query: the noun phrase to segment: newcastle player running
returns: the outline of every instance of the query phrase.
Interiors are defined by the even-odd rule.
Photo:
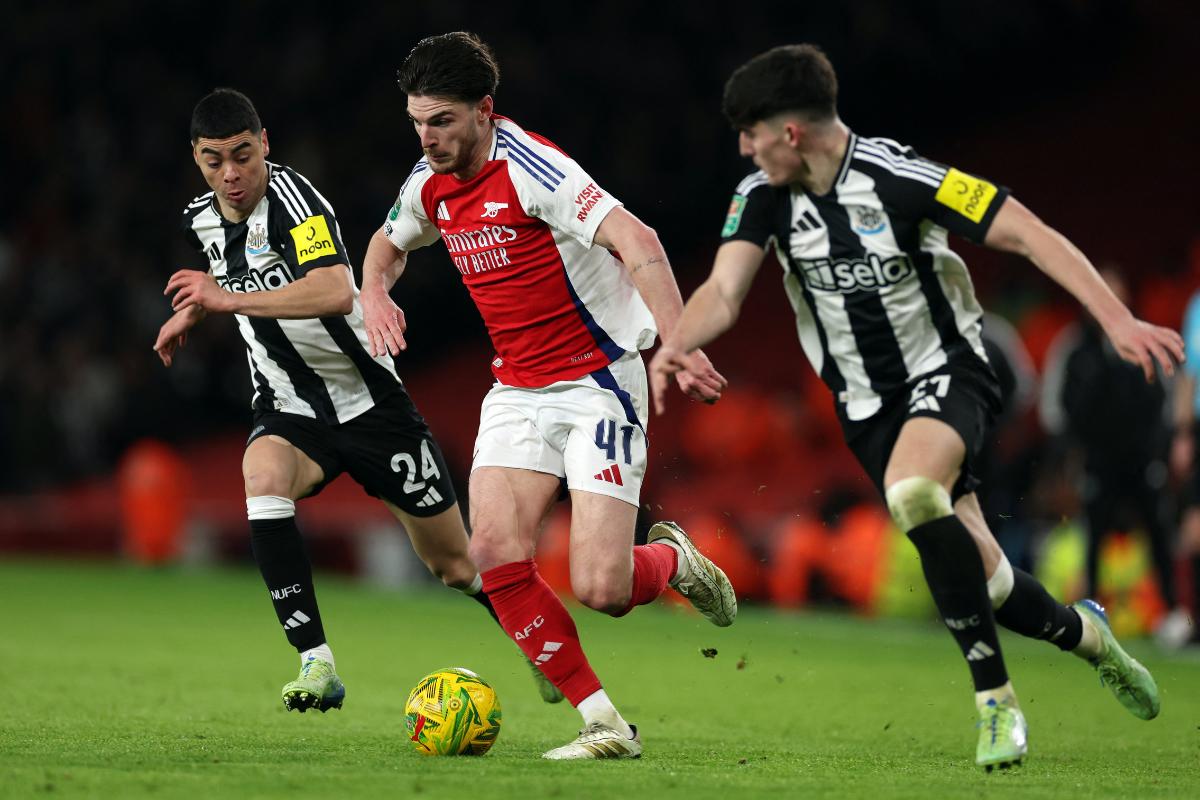
[[[369,356],[358,295],[333,209],[307,180],[289,167],[268,162],[268,137],[249,98],[229,89],[217,89],[197,103],[190,125],[194,160],[212,190],[192,201],[184,212],[184,231],[189,243],[208,258],[209,271],[178,270],[167,283],[175,314],[162,326],[154,348],[168,367],[191,328],[209,313],[233,313],[245,342],[252,381],[254,418],[242,465],[254,554],[289,642],[301,653],[301,675],[282,689],[287,709],[340,708],[346,691],[337,676],[315,597],[310,564],[295,522],[295,501],[315,494],[342,472],[347,472],[370,494],[380,498],[403,524],[420,559],[447,585],[471,595],[494,615],[468,551],[468,540],[442,453],[399,379],[390,355]],[[544,699],[556,703],[563,696],[534,668]]]
[[[916,545],[933,599],[971,669],[981,721],[976,760],[988,769],[1018,762],[1026,752],[1026,727],[1003,661],[994,623],[1031,637],[1045,639],[1090,661],[1123,705],[1142,720],[1158,715],[1158,691],[1152,676],[1118,646],[1100,606],[1088,600],[1069,608],[1055,601],[1033,577],[1011,567],[987,527],[974,492],[978,482],[971,470],[998,406],[998,387],[980,339],[981,313],[964,263],[947,245],[948,232],[1028,258],[1086,305],[1122,357],[1141,366],[1150,381],[1156,360],[1169,376],[1183,352],[1178,334],[1140,321],[1112,294],[1082,253],[1000,187],[986,180],[928,160],[892,140],[858,136],[836,114],[836,76],[820,49],[800,44],[769,50],[735,71],[725,87],[724,112],[739,133],[740,150],[760,168],[737,186],[711,275],[689,300],[681,320],[651,363],[651,381],[659,411],[668,376],[693,364],[690,352],[731,328],[767,248],[774,244],[804,351],[833,393],[847,442],[883,496],[895,521]]]

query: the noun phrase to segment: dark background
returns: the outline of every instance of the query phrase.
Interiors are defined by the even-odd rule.
[[[473,29],[495,48],[503,72],[496,110],[556,142],[661,234],[686,297],[706,275],[732,188],[749,169],[718,109],[722,86],[731,69],[769,46],[808,40],[825,47],[840,74],[842,118],[859,133],[893,137],[929,156],[1001,182],[1097,260],[1117,260],[1130,276],[1141,313],[1176,327],[1183,301],[1195,284],[1187,250],[1197,230],[1196,3],[1051,0],[805,3],[643,4],[621,0],[567,5],[462,2],[359,4],[154,4],[105,0],[83,4],[8,2],[0,50],[4,189],[0,194],[0,492],[18,493],[108,471],[131,441],[147,435],[179,442],[247,426],[250,389],[241,342],[230,320],[205,321],[170,372],[150,352],[157,328],[170,313],[161,287],[176,268],[202,264],[178,235],[180,211],[205,186],[190,157],[187,126],[193,104],[214,86],[238,87],[254,100],[271,137],[272,157],[308,175],[335,208],[355,265],[420,151],[394,80],[396,66],[423,35]],[[451,354],[478,350],[480,398],[490,356],[482,326],[441,246],[415,255],[395,294],[408,313],[410,349],[399,365],[424,407],[439,403],[419,389]],[[773,274],[760,276],[751,305],[766,313],[744,317],[736,335],[713,350],[719,367],[736,380],[794,383],[803,368],[793,334],[769,345],[785,355],[773,368],[751,372],[739,354],[762,348],[765,332],[790,329],[790,315]],[[967,255],[985,304],[1020,324],[1034,309],[1068,301],[1030,265],[957,244]]]

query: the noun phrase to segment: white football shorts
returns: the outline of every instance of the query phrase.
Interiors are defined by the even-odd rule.
[[[494,384],[482,403],[480,425],[474,449],[472,471],[481,467],[503,467],[527,469],[566,478],[568,488],[611,496],[637,507],[647,463],[648,388],[646,371],[640,353],[628,353],[612,364],[574,380],[556,382],[545,387],[533,389]]]

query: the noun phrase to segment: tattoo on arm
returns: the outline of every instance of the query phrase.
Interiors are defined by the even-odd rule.
[[[666,263],[666,258],[657,256],[649,258],[648,260],[629,266],[629,273],[634,274],[645,267],[658,263]]]

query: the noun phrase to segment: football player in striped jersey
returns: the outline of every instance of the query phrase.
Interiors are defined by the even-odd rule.
[[[834,396],[847,442],[885,499],[894,520],[916,546],[933,599],[970,668],[981,722],[975,760],[988,769],[1018,763],[1026,752],[1026,727],[1002,657],[996,622],[1024,635],[1046,640],[1091,662],[1122,704],[1141,719],[1152,719],[1159,710],[1158,690],[1149,672],[1119,648],[1101,606],[1089,600],[1069,607],[1055,601],[1033,577],[1011,566],[989,530],[975,495],[974,458],[985,443],[1000,395],[980,339],[981,314],[964,263],[947,245],[947,233],[957,233],[998,250],[1023,255],[1070,292],[1099,320],[1116,351],[1153,379],[1155,362],[1170,376],[1183,355],[1179,334],[1136,319],[1108,288],[1081,252],[1017,201],[1002,185],[923,158],[891,139],[859,137],[837,117],[837,78],[827,57],[814,45],[792,45],[770,49],[736,70],[725,87],[724,112],[738,133],[740,151],[759,168],[738,185],[710,277],[695,293],[650,366],[654,398],[660,413],[669,376],[697,365],[690,353],[731,328],[768,248],[773,247],[784,270],[784,287],[795,310],[801,345]]]

